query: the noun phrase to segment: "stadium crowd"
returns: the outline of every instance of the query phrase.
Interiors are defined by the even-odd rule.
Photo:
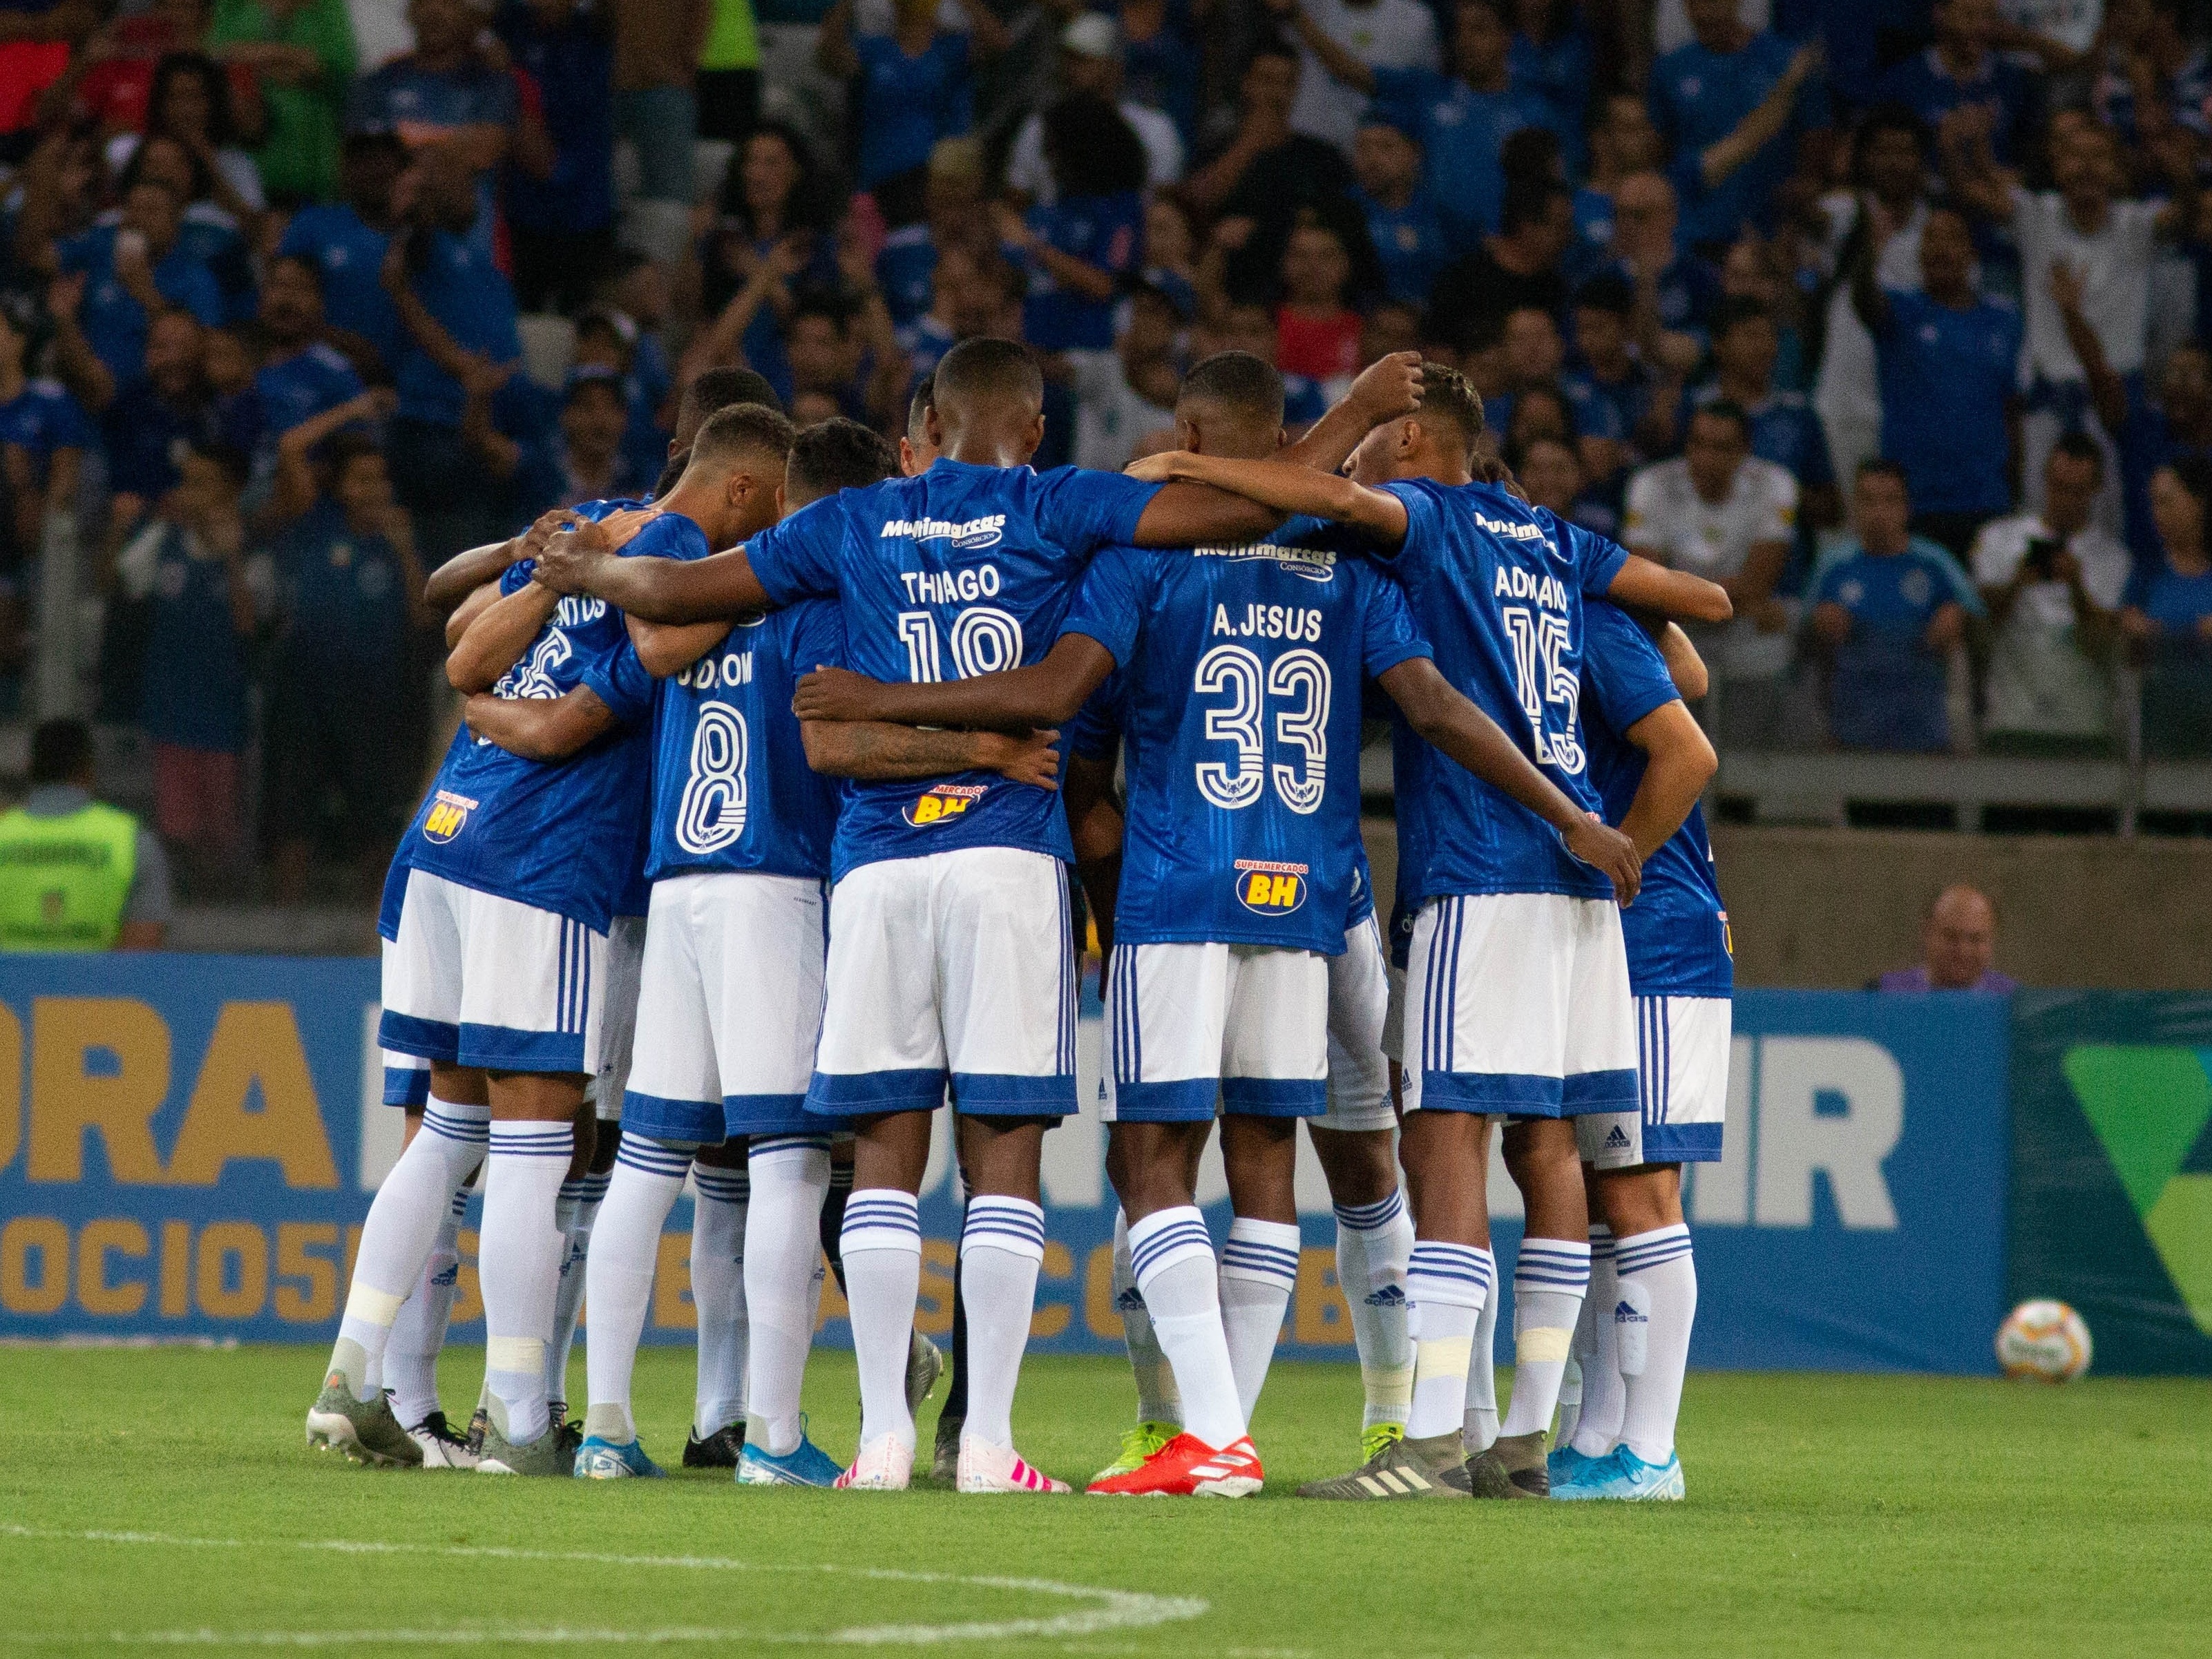
[[[2184,0],[0,0],[0,432],[11,512],[0,516],[0,696],[28,714],[76,714],[32,692],[34,633],[71,623],[40,590],[64,570],[99,599],[96,712],[150,741],[157,824],[188,881],[233,881],[247,845],[269,851],[278,897],[301,897],[317,862],[374,872],[414,801],[432,717],[424,571],[556,506],[654,489],[682,386],[710,366],[757,370],[801,425],[842,413],[896,434],[913,386],[955,341],[986,333],[1025,340],[1048,365],[1047,463],[1111,468],[1169,445],[1179,373],[1213,350],[1243,349],[1279,366],[1302,422],[1381,354],[1413,346],[1473,377],[1502,453],[1537,503],[1728,587],[1739,618],[1707,644],[1726,744],[2067,756],[2116,753],[2138,708],[2144,753],[2212,754],[2212,362],[2192,319],[2212,319],[2212,58]]]

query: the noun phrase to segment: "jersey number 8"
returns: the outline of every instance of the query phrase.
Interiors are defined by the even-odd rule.
[[[1321,807],[1326,790],[1327,726],[1332,697],[1332,675],[1327,661],[1312,650],[1287,651],[1264,667],[1255,653],[1240,645],[1217,645],[1201,658],[1194,675],[1194,691],[1200,696],[1228,695],[1228,704],[1205,711],[1205,738],[1236,745],[1235,765],[1207,761],[1195,765],[1197,787],[1208,802],[1229,811],[1248,807],[1259,801],[1270,773],[1279,799],[1293,812],[1310,815]],[[1274,711],[1274,736],[1278,745],[1295,745],[1301,754],[1295,764],[1279,759],[1270,768],[1266,765],[1263,732],[1266,698],[1297,703]]]
[[[688,854],[709,854],[732,844],[744,834],[747,815],[746,765],[749,738],[742,715],[725,704],[702,703],[690,750],[690,770],[676,814],[675,835],[678,846]]]

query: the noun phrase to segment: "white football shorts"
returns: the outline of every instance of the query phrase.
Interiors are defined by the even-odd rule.
[[[653,884],[640,980],[636,1053],[622,1109],[626,1132],[675,1143],[719,1144],[732,1134],[821,1133],[823,1125],[807,1119],[803,1108],[822,1020],[826,911],[823,884],[817,879],[744,872],[678,875]]]
[[[1394,1128],[1397,1121],[1390,1098],[1383,1037],[1390,997],[1389,972],[1378,922],[1372,915],[1346,932],[1344,954],[1328,959],[1328,985],[1327,1112],[1313,1121],[1315,1127],[1346,1133]]]
[[[383,1077],[383,1103],[386,1105],[419,1110],[428,1103],[430,1078],[429,1062],[421,1057],[386,1049],[382,1053]]]
[[[647,925],[645,916],[613,916],[608,937],[607,986],[603,1007],[599,1069],[587,1091],[594,1104],[596,1116],[602,1121],[620,1121],[623,1096],[633,1060],[635,1032],[639,1005],[640,977]]]
[[[1318,1118],[1327,1107],[1328,959],[1310,951],[1202,942],[1116,944],[1109,969],[1104,1019],[1111,1052],[1108,1094],[1100,1115],[1107,1121],[1212,1121],[1218,1096],[1224,1111],[1242,1115]]]
[[[1646,1164],[1718,1162],[1722,1153],[1732,1036],[1732,1000],[1727,997],[1639,996],[1634,999],[1638,1052],[1638,1110],[1585,1115],[1576,1124],[1581,1159],[1600,1170],[1626,1169]]]
[[[936,1108],[950,1082],[957,1109],[972,1115],[1059,1118],[1076,1112],[1076,964],[1064,866],[1044,853],[987,846],[869,863],[850,871],[834,888],[825,980],[828,998],[805,1109],[831,1120]]]
[[[1525,1117],[1557,1117],[1633,1109],[1638,1097],[1634,1022],[1621,925],[1614,902],[1542,893],[1444,896],[1426,902],[1415,921],[1409,960],[1403,1042],[1419,1056],[1421,1108]]]
[[[383,942],[380,1047],[432,1060],[501,1071],[592,1074],[599,1070],[607,975],[607,937],[580,921],[410,869],[395,939]]]

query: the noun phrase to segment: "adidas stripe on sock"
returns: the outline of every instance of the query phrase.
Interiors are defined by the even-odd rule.
[[[1415,1374],[1406,1431],[1408,1438],[1428,1438],[1462,1428],[1474,1334],[1494,1281],[1495,1266],[1491,1252],[1481,1247],[1437,1241],[1419,1241],[1415,1245],[1407,1267],[1407,1293],[1418,1320],[1419,1338],[1414,1346]]]

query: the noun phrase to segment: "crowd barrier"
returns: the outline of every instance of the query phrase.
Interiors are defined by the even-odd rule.
[[[2091,1320],[2101,1369],[2212,1370],[2212,1142],[2203,1133],[2212,1109],[2212,998],[2091,996],[1883,998],[1852,993],[1765,991],[1738,996],[1725,1160],[1692,1170],[1686,1197],[1702,1286],[1693,1364],[1711,1367],[1989,1372],[1991,1332],[2012,1297],[2063,1294]],[[329,1337],[374,1188],[398,1152],[400,1113],[380,1103],[375,963],[356,960],[118,956],[0,958],[0,1339],[311,1340]],[[1082,1114],[1047,1137],[1043,1182],[1048,1234],[1033,1331],[1039,1352],[1111,1352],[1121,1334],[1110,1288],[1111,1201],[1097,1112],[1098,1025],[1093,1004],[1081,1024]],[[1352,1346],[1325,1186],[1303,1139],[1298,1186],[1305,1249],[1284,1338],[1294,1358],[1350,1358]],[[922,1328],[950,1331],[958,1185],[940,1132],[923,1193]],[[661,1255],[649,1340],[689,1340],[688,1201],[678,1204]],[[1489,1187],[1498,1252],[1507,1264],[1521,1229],[1516,1195],[1494,1159]],[[455,1322],[465,1342],[482,1330],[470,1231]],[[1226,1226],[1225,1182],[1209,1152],[1200,1193],[1218,1235]],[[823,1340],[848,1340],[834,1283],[824,1292]]]

